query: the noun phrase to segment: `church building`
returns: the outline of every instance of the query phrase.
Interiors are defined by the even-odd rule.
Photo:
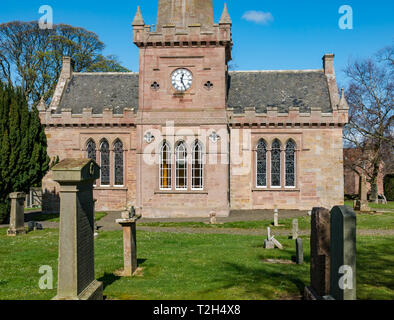
[[[159,0],[156,25],[146,25],[139,7],[132,23],[134,44],[139,48],[139,73],[75,73],[71,59],[64,56],[62,72],[49,107],[42,103],[38,107],[42,124],[45,128],[48,142],[48,153],[51,158],[93,158],[101,168],[101,178],[95,183],[94,194],[97,211],[120,211],[133,207],[146,218],[182,217],[206,217],[214,210],[218,216],[228,216],[232,210],[277,209],[309,210],[317,206],[328,207],[343,204],[344,194],[343,146],[342,135],[343,127],[348,121],[348,105],[343,93],[339,94],[334,69],[334,54],[324,54],[322,69],[315,70],[251,71],[229,71],[228,65],[232,58],[232,21],[225,6],[219,22],[215,24],[212,0]],[[58,186],[52,179],[50,171],[43,181],[43,210],[47,212],[58,210]]]

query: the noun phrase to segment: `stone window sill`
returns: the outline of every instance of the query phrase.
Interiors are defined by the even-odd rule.
[[[121,190],[122,191],[128,191],[128,188],[127,187],[123,187],[109,186],[108,187],[102,186],[96,186],[95,185],[94,190],[102,190],[117,191]]]
[[[300,189],[298,188],[254,188],[253,187],[252,192],[300,192]]]
[[[207,195],[208,193],[207,191],[201,190],[157,190],[153,193],[158,194],[202,194]]]

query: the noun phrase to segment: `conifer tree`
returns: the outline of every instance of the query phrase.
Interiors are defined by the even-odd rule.
[[[43,177],[48,170],[49,162],[49,158],[46,153],[47,143],[45,133],[40,121],[37,109],[34,107],[30,111],[23,91],[19,88],[15,88],[0,83],[0,222],[4,222],[9,217],[9,201],[8,197],[10,192],[29,192],[30,188],[34,186],[39,186]]]

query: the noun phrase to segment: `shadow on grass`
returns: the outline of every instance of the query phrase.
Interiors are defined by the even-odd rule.
[[[121,279],[121,277],[116,275],[112,273],[108,273],[106,271],[102,277],[98,279],[98,281],[103,282],[103,289],[110,285],[116,281]]]
[[[233,263],[226,262],[224,265],[223,270],[218,271],[218,274],[224,274],[216,279],[217,282],[222,284],[218,289],[226,289],[237,288],[243,290],[249,294],[255,295],[269,300],[285,298],[299,299],[303,297],[305,282],[299,277],[299,273],[303,274],[302,270],[297,266],[283,266],[271,264],[265,264],[260,267],[249,267]],[[297,288],[296,292],[294,289],[294,284]],[[278,292],[279,287],[283,292]]]
[[[25,222],[34,221],[41,222],[59,218],[59,213],[53,214],[47,214],[40,212],[34,212],[30,213],[25,213],[24,220],[25,218]]]

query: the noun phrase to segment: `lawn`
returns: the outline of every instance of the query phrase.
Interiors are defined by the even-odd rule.
[[[163,222],[139,223],[139,226],[160,227],[175,227],[182,228],[180,227],[195,228],[225,228],[248,229],[265,229],[270,226],[272,230],[291,229],[292,227],[292,219],[280,219],[280,213],[279,216],[279,221],[280,227],[273,227],[273,220],[249,221],[227,222],[227,223],[212,225],[201,222]],[[357,229],[380,229],[385,230],[394,229],[394,213],[382,213],[376,214],[372,213],[368,214],[357,214]],[[310,229],[311,218],[308,216],[298,218],[299,230],[306,230]]]
[[[387,204],[383,204],[369,203],[370,208],[375,209],[393,210],[394,210],[394,201],[388,201],[388,203]],[[346,200],[344,204],[353,208],[353,201],[351,200]]]
[[[210,234],[154,233],[138,231],[138,252],[139,264],[142,269],[142,275],[130,278],[119,278],[112,273],[122,267],[122,233],[117,231],[100,233],[95,245],[96,278],[104,282],[104,295],[109,299],[209,299],[239,300],[246,299],[296,299],[301,297],[304,286],[309,284],[309,239],[304,236],[305,265],[285,264],[272,264],[262,261],[271,258],[289,260],[295,255],[295,242],[282,237],[277,237],[285,247],[283,251],[262,249],[264,238],[257,236],[225,235]],[[57,278],[57,261],[58,229],[39,230],[16,238],[7,237],[5,227],[0,232],[0,299],[49,299],[56,295],[56,290],[40,290],[37,285],[41,276],[38,272],[40,265],[53,266],[55,283]],[[359,299],[394,299],[394,258],[393,237],[357,237],[357,271],[358,289],[357,294]]]

